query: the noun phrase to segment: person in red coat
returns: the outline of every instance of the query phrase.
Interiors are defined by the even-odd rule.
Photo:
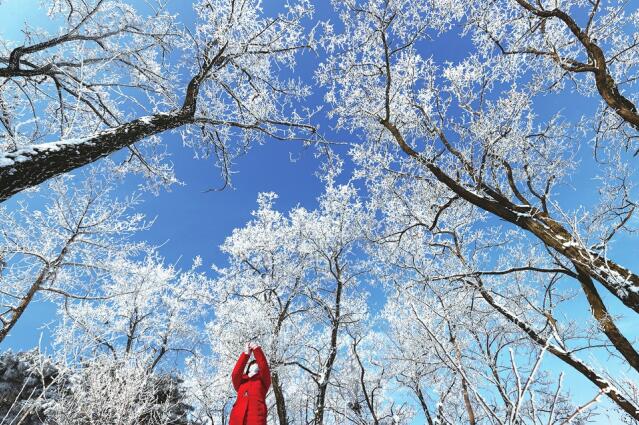
[[[229,425],[266,425],[267,409],[265,399],[271,384],[271,376],[266,358],[260,346],[252,342],[247,344],[245,351],[241,353],[232,372],[231,377],[233,385],[237,393],[237,398],[231,411]],[[252,351],[254,359],[248,362]]]

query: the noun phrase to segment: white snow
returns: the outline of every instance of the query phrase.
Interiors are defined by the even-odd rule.
[[[14,166],[16,163],[20,163],[28,161],[33,157],[41,153],[52,152],[56,152],[62,149],[70,146],[79,145],[86,143],[90,143],[93,137],[70,139],[26,146],[10,152],[5,152],[0,154],[0,168],[5,168]]]
[[[153,117],[154,116],[146,116],[139,118],[138,121],[143,123],[146,124],[150,124]]]
[[[574,247],[580,247],[581,245],[575,241],[574,240],[570,240],[570,241],[564,243],[561,245],[565,248]]]

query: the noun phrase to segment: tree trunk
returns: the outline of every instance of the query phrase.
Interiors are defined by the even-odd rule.
[[[618,329],[599,294],[593,281],[587,274],[583,273],[577,268],[578,279],[580,282],[589,304],[593,315],[598,322],[602,330],[617,349],[630,365],[634,369],[639,373],[639,355],[632,345]]]
[[[420,403],[420,405],[426,417],[428,425],[434,425],[434,423],[430,413],[430,411],[426,402],[426,400],[422,391],[418,384],[415,390],[417,396]]]
[[[191,115],[183,109],[169,113],[161,113],[137,119],[127,123],[85,138],[68,140],[34,145],[21,148],[11,152],[0,154],[0,202],[25,189],[40,184],[48,179],[86,165],[137,142],[143,138],[185,125],[191,121]]]
[[[332,323],[329,355],[323,368],[318,387],[318,392],[315,404],[315,414],[314,425],[322,425],[324,416],[326,394],[332,370],[337,354],[337,344],[339,329],[341,322],[341,298],[344,284],[341,279],[341,271],[337,259],[335,259],[335,272],[336,288],[334,306],[334,315],[332,319]]]
[[[276,402],[276,409],[279,422],[279,425],[288,425],[287,413],[284,395],[281,386],[278,373],[276,370],[273,370],[271,377],[272,385]]]
[[[536,8],[525,0],[516,0],[520,6],[535,15],[541,18],[556,18],[562,21],[585,49],[591,64],[590,70],[594,75],[596,87],[600,95],[607,105],[616,112],[618,116],[638,130],[639,128],[639,116],[635,104],[620,93],[618,89],[617,84],[608,71],[607,60],[601,48],[577,23],[569,14],[557,8],[550,10],[545,10]]]

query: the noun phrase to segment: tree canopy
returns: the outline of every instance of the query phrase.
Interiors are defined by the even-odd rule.
[[[270,421],[280,424],[457,424],[584,424],[606,414],[609,420],[639,423],[639,270],[637,242],[639,11],[631,2],[612,0],[356,0],[264,2],[257,0],[197,0],[192,20],[182,20],[166,1],[52,0],[43,2],[52,24],[48,30],[25,25],[22,40],[0,39],[0,342],[10,341],[12,330],[33,304],[44,299],[57,307],[50,361],[59,375],[71,377],[51,395],[36,385],[35,402],[11,389],[10,395],[33,412],[74,412],[64,424],[82,424],[120,414],[120,423],[225,423],[235,395],[228,376],[245,341],[260,341],[271,364]],[[159,197],[179,181],[169,154],[178,140],[197,158],[212,159],[227,187],[246,154],[260,156],[259,144],[287,142],[313,149],[322,190],[315,204],[278,209],[277,191],[260,193],[250,220],[230,233],[220,247],[225,262],[206,265],[200,256],[184,270],[164,259],[161,247],[142,241],[140,233],[154,224],[137,210],[149,188]],[[134,192],[119,183],[131,173],[143,188]],[[312,55],[312,72],[300,64],[300,55]],[[138,387],[122,380],[121,372],[135,377]],[[44,362],[38,352],[28,359]]]

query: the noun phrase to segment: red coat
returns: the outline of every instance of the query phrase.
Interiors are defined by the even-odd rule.
[[[252,351],[259,368],[258,373],[252,377],[243,373],[250,356],[242,352],[235,366],[231,376],[233,385],[237,393],[237,399],[231,411],[229,425],[266,425],[267,410],[265,400],[267,392],[271,384],[271,380],[270,371],[265,357],[260,347]]]

